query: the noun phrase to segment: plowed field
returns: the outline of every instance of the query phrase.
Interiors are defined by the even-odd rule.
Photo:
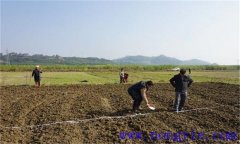
[[[195,143],[209,143],[213,142],[232,143],[236,143],[240,140],[239,128],[240,124],[239,117],[239,85],[234,85],[219,83],[194,83],[190,89],[188,101],[184,108],[183,112],[177,113],[172,111],[172,106],[175,95],[174,90],[169,84],[156,84],[148,91],[149,99],[156,107],[156,111],[151,111],[145,106],[145,102],[142,103],[142,109],[141,114],[135,114],[131,113],[131,105],[132,101],[126,90],[130,85],[122,85],[118,84],[112,85],[77,85],[55,86],[45,86],[38,88],[27,86],[5,86],[1,87],[1,124],[0,129],[1,139],[1,143],[141,143],[145,142],[154,143],[182,142]],[[182,133],[177,140],[177,132]],[[204,137],[200,137],[199,133],[204,134]],[[190,134],[184,136],[183,132]]]

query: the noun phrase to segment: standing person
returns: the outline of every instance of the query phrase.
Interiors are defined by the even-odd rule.
[[[128,78],[129,74],[125,73],[124,74],[124,82],[127,83],[128,82]]]
[[[121,68],[121,70],[119,74],[120,78],[120,83],[124,83],[125,82],[124,75],[125,73],[123,68]]]
[[[191,69],[189,67],[189,74],[191,74]]]
[[[32,73],[32,77],[34,77],[35,85],[36,87],[40,87],[40,82],[41,78],[40,73],[42,73],[42,72],[39,67],[39,65],[36,65],[36,66]]]
[[[170,80],[171,85],[175,88],[176,96],[174,104],[174,110],[177,112],[181,111],[184,105],[185,101],[187,97],[187,88],[192,84],[193,80],[187,75],[184,74],[186,74],[186,70],[184,69],[180,69],[180,73],[176,75],[172,78]]]
[[[153,87],[153,82],[151,81],[141,81],[137,83],[128,88],[128,92],[131,96],[134,101],[133,102],[133,106],[132,108],[133,112],[136,112],[136,110],[140,110],[140,106],[143,98],[145,100],[146,104],[148,107],[151,106],[148,101],[146,93],[149,89],[152,85]]]

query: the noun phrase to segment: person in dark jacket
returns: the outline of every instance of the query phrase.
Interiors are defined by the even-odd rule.
[[[184,105],[185,101],[187,97],[187,88],[192,84],[193,80],[187,75],[184,74],[186,74],[186,70],[184,69],[180,69],[180,73],[176,75],[172,78],[170,80],[171,85],[175,88],[176,96],[174,104],[174,110],[177,112],[181,111]]]
[[[136,110],[140,110],[140,106],[143,99],[144,99],[148,107],[150,106],[150,105],[148,101],[146,93],[149,89],[152,85],[153,87],[153,82],[151,81],[141,81],[137,83],[128,88],[128,92],[131,96],[133,100],[133,106],[132,108],[133,112],[136,112]]]
[[[189,67],[189,74],[191,74],[191,69]]]
[[[43,72],[39,69],[39,65],[36,65],[36,66],[32,73],[32,77],[34,77],[35,85],[36,87],[40,87],[40,82],[41,78],[40,73],[41,73]]]

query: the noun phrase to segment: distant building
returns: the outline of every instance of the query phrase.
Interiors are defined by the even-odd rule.
[[[177,67],[172,69],[170,70],[172,71],[179,71],[181,69]]]

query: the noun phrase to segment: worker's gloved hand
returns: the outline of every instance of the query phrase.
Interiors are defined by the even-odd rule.
[[[155,110],[155,106],[154,106],[150,104],[148,104],[148,108],[152,110]]]

